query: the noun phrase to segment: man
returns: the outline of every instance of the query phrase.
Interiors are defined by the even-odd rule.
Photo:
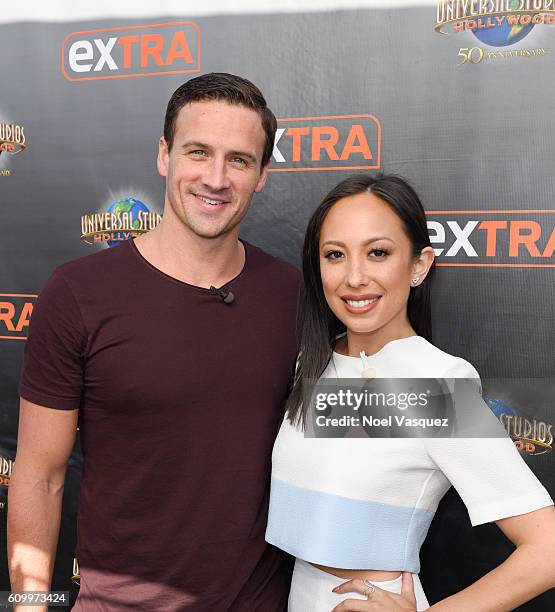
[[[289,584],[289,567],[278,551],[265,543],[271,449],[280,421],[296,349],[295,322],[300,275],[296,269],[239,240],[240,225],[254,194],[264,188],[277,124],[260,91],[246,79],[227,74],[210,74],[192,79],[176,90],[169,102],[157,160],[158,170],[166,180],[164,216],[157,228],[141,237],[59,267],[48,281],[34,309],[22,376],[18,452],[9,498],[9,560],[12,591],[49,589],[58,534],[64,475],[78,423],[84,460],[79,507],[77,556],[81,574],[81,590],[74,610],[285,611]]]

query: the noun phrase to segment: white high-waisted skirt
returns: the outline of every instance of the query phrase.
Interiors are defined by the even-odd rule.
[[[333,608],[346,599],[366,599],[366,596],[356,593],[349,593],[337,594],[332,592],[333,588],[347,581],[346,580],[325,572],[302,560],[297,558],[295,562],[288,604],[288,612],[331,612]],[[418,611],[427,610],[429,606],[421,584],[418,575],[413,574],[414,587]],[[386,581],[371,581],[375,586],[393,593],[401,593],[402,581],[401,574],[398,578]]]

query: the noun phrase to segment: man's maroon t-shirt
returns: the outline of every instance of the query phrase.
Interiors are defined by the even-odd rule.
[[[271,454],[297,349],[295,326],[300,274],[295,268],[246,243],[246,261],[242,272],[224,287],[236,296],[230,305],[209,291],[174,279],[148,264],[132,241],[63,265],[52,274],[36,303],[26,349],[20,392],[24,399],[52,409],[78,409],[83,462],[76,552],[81,574],[81,589],[75,610],[285,611],[289,586],[289,565],[280,552],[265,542]]]

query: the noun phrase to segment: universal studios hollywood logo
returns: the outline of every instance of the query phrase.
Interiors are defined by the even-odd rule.
[[[12,459],[8,459],[0,456],[0,486],[8,487],[10,483],[14,461]]]
[[[25,147],[26,140],[24,132],[24,127],[19,125],[14,124],[0,123],[0,154],[5,153],[15,154],[21,152]]]
[[[501,400],[494,398],[485,396],[484,399],[486,403],[503,425],[518,450],[522,451],[530,455],[536,455],[548,453],[552,451],[554,438],[552,431],[553,425],[535,418],[525,415],[521,412],[516,411]]]
[[[23,126],[11,123],[0,122],[0,176],[10,176],[10,170],[4,167],[7,162],[9,157],[21,152],[25,149],[26,145],[25,129]]]
[[[117,246],[121,241],[136,237],[147,232],[156,227],[161,219],[161,215],[153,211],[139,199],[131,197],[122,197],[117,199],[110,204],[107,211],[102,213],[86,214],[81,217],[81,240],[88,244],[105,244],[109,247]]]
[[[535,25],[542,24],[555,25],[555,0],[439,0],[437,4],[437,22],[435,28],[439,33],[446,34],[450,32],[454,33],[470,30],[485,44],[496,46],[505,46],[515,44],[527,36]]]

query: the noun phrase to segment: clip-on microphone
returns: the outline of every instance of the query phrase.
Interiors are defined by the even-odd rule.
[[[210,287],[210,292],[214,294],[214,295],[218,295],[223,302],[228,305],[233,303],[235,298],[233,293],[230,291],[225,291],[221,288],[219,289],[213,286]]]

